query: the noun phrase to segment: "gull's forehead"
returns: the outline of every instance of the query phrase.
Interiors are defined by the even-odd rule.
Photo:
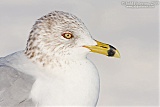
[[[80,32],[81,29],[81,31],[87,29],[83,22],[78,18],[76,16],[66,12],[59,11],[55,11],[53,12],[52,12],[42,17],[36,21],[36,25],[37,24],[41,23],[42,24],[47,28],[50,30],[54,30],[52,29],[58,30],[60,30],[64,31],[62,30],[76,31],[77,28]]]

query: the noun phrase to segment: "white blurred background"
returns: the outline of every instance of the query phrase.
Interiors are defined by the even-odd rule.
[[[121,59],[109,58],[103,55],[93,54],[89,54],[89,58],[95,63],[99,72],[101,80],[101,90],[98,105],[99,107],[103,106],[107,107],[118,106],[125,106],[127,107],[132,106],[137,107],[152,106],[150,107],[158,106],[159,82],[158,84],[159,76],[158,63],[159,53],[158,47],[159,45],[158,41],[159,31],[159,5],[154,8],[127,8],[123,5],[121,5],[122,0],[111,1],[113,0],[84,0],[86,1],[78,0],[25,0],[27,1],[19,0],[1,0],[0,3],[0,57],[5,56],[16,51],[25,49],[26,44],[31,28],[35,21],[35,20],[48,13],[55,10],[60,10],[72,13],[73,14],[82,19],[85,24],[94,38],[98,40],[103,42],[108,43],[114,46],[120,51],[121,55]],[[145,2],[152,2],[147,0],[139,0]]]

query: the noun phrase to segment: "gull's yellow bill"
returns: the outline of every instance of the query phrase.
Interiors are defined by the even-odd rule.
[[[97,45],[93,46],[83,46],[91,50],[91,52],[102,54],[107,56],[112,57],[120,58],[120,54],[118,50],[114,47],[108,44],[103,43],[96,40],[95,40],[97,43]]]

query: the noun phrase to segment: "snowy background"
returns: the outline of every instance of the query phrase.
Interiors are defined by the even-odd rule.
[[[158,10],[158,5],[154,8],[138,8],[140,9],[127,8],[123,5],[121,5],[122,0],[111,1],[113,0],[93,0],[54,0],[1,0],[0,3],[0,57],[5,56],[16,51],[20,50],[25,49],[26,43],[30,30],[36,19],[52,11],[56,10],[60,10],[72,13],[82,19],[82,20],[88,28],[93,37],[98,40],[103,42],[108,43],[114,46],[120,51],[121,55],[121,59],[109,58],[103,55],[93,54],[89,54],[89,58],[95,63],[99,71],[101,79],[101,89],[100,96],[98,104],[99,107],[102,106],[108,107],[115,106],[127,106],[125,107],[134,106],[152,106],[158,106],[158,81],[159,77],[158,68],[158,44],[159,27]],[[151,2],[147,0],[143,0],[143,1]]]

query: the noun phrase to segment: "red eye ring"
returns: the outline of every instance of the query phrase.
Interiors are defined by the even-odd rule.
[[[63,33],[62,36],[67,39],[69,39],[73,38],[73,35],[70,33]]]

